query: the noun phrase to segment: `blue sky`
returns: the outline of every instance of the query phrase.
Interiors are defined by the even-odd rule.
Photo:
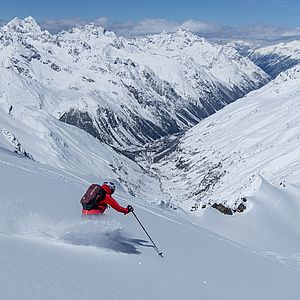
[[[300,30],[300,0],[294,0],[197,0],[159,0],[88,0],[84,1],[78,0],[0,0],[0,19],[7,21],[15,17],[23,18],[30,15],[47,27],[52,29],[71,26],[89,21],[95,21],[101,25],[117,30],[123,30],[123,34],[132,29],[138,33],[147,33],[147,27],[150,33],[164,29],[172,31],[172,29],[188,22],[195,31],[204,29],[209,32],[232,31],[238,32],[242,28],[249,30],[252,26],[256,30],[262,28],[270,32],[271,28],[278,30],[285,28]]]
[[[203,1],[199,0],[174,0],[170,1],[156,0],[147,1],[139,0],[76,0],[72,1],[68,0],[0,0],[1,6],[0,18],[7,20],[11,19],[16,16],[21,17],[25,17],[31,15],[39,20],[49,19],[72,18],[76,17],[91,20],[101,16],[107,17],[113,21],[135,21],[147,18],[151,18],[156,19],[161,18],[176,21],[183,21],[189,19],[208,21],[221,23],[225,25],[247,25],[257,23],[262,23],[271,25],[288,26],[300,26],[300,0],[207,0]]]

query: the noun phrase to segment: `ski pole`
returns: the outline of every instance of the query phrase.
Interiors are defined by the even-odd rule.
[[[152,243],[153,245],[153,247],[158,254],[159,255],[162,257],[163,257],[163,253],[159,251],[158,247],[156,245],[146,230],[136,215],[134,211],[132,212],[134,216],[144,231]]]

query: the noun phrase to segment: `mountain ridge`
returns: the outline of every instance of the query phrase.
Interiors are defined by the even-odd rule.
[[[187,132],[175,142],[175,148],[152,165],[153,170],[162,180],[164,190],[173,196],[174,203],[188,210],[197,210],[201,215],[201,209],[215,203],[224,205],[234,210],[249,196],[259,189],[262,178],[279,189],[297,182],[297,174],[299,151],[297,145],[299,141],[299,98],[300,64],[282,73],[273,81],[259,90],[252,92],[213,115],[202,121]]]
[[[81,128],[100,140],[112,146],[122,149],[132,145],[139,146],[164,136],[185,130],[198,123],[199,121],[252,90],[260,87],[269,81],[269,77],[249,60],[242,57],[232,48],[213,44],[189,32],[181,30],[173,34],[164,33],[143,38],[131,39],[120,38],[101,27],[90,24],[54,35],[40,29],[33,18],[29,17],[23,20],[15,19],[0,29],[0,52],[3,77],[9,68],[15,71],[26,86],[31,86],[33,93],[32,99],[62,121]],[[38,95],[43,89],[48,96],[41,100]],[[34,85],[39,86],[36,91]],[[47,106],[47,102],[52,104]],[[14,107],[14,103],[9,103]]]

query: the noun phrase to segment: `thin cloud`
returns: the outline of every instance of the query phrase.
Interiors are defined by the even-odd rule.
[[[106,26],[108,23],[108,19],[109,21],[108,17],[102,17],[104,16],[100,17],[99,17],[92,22],[99,26]]]
[[[57,33],[62,31],[63,30],[67,30],[73,28],[77,26],[81,26],[86,24],[87,22],[79,18],[64,18],[62,19],[47,19],[44,21],[39,22],[39,26],[40,25],[42,29],[47,30],[52,33]]]
[[[163,19],[146,19],[136,22],[126,22],[116,23],[110,24],[109,29],[115,32],[119,35],[124,36],[130,37],[131,36],[141,36],[151,34],[159,33],[163,31],[171,32],[175,32],[179,27],[177,23]]]
[[[48,19],[44,21],[39,22],[39,26],[40,25],[42,29],[47,30],[52,33],[58,33],[64,30],[68,30],[74,28],[74,27],[83,26],[91,22],[91,21],[89,21],[78,18],[65,18],[63,19]],[[98,26],[102,26],[105,27],[108,21],[108,17],[98,17],[97,19],[93,20],[92,19],[92,22]]]
[[[276,6],[281,8],[295,10],[293,9],[299,10],[299,5],[298,0],[291,1],[291,0],[290,1],[274,0],[271,4],[271,5]]]
[[[188,21],[184,21],[181,25],[180,23],[179,28],[182,28],[187,29],[193,32],[198,33],[213,34],[224,31],[229,27],[225,26],[224,26],[220,24],[209,22],[205,22],[194,20],[186,20]]]
[[[114,31],[118,35],[128,37],[145,36],[143,35],[156,34],[165,31],[169,33],[173,33],[180,29],[186,29],[191,31],[195,33],[200,33],[206,35],[215,35],[229,28],[227,26],[223,26],[219,24],[210,22],[205,22],[194,20],[187,20],[183,22],[179,23],[163,19],[146,19],[136,22],[130,22],[116,23],[110,24],[108,29]]]
[[[295,28],[279,27],[261,24],[233,27],[211,22],[205,22],[197,20],[189,20],[179,23],[174,22],[162,19],[147,19],[137,22],[129,22],[110,24],[108,28],[113,31],[118,35],[129,37],[141,36],[151,34],[159,33],[165,31],[172,33],[181,28],[187,29],[201,36],[208,38],[231,39],[243,39],[266,40],[272,41],[273,40],[300,38],[300,28]]]
[[[88,23],[92,22],[109,30],[115,32],[118,36],[131,37],[145,36],[146,35],[160,33],[164,31],[171,33],[173,33],[182,28],[187,29],[198,35],[206,38],[225,39],[238,39],[274,41],[296,39],[300,39],[300,27],[291,28],[285,27],[279,27],[261,24],[242,26],[226,26],[218,23],[201,21],[202,20],[186,20],[182,22],[176,22],[164,19],[144,19],[139,21],[117,22],[111,22],[106,16],[101,16],[93,20],[84,20],[80,18],[50,19],[39,22],[41,28],[47,30],[52,33],[57,33],[63,30],[67,30],[79,26],[83,26]],[[4,24],[7,22],[0,20],[0,24]]]
[[[272,41],[288,39],[300,39],[300,28],[294,28],[278,27],[261,24],[256,25],[236,27],[231,27],[229,30],[219,33],[224,35],[224,38],[235,38],[248,39],[263,40]]]

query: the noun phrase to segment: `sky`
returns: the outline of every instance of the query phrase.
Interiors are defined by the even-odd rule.
[[[164,30],[173,31],[179,27],[187,27],[191,30],[206,35],[225,37],[229,35],[246,36],[256,35],[258,37],[260,32],[264,38],[269,35],[294,36],[300,35],[300,0],[294,0],[178,0],[143,0],[79,0],[75,1],[67,0],[49,0],[45,1],[37,0],[0,0],[1,7],[0,16],[2,24],[16,17],[23,18],[30,16],[34,17],[44,28],[54,32],[92,21],[109,29],[113,30],[121,35],[139,35],[159,32]]]

